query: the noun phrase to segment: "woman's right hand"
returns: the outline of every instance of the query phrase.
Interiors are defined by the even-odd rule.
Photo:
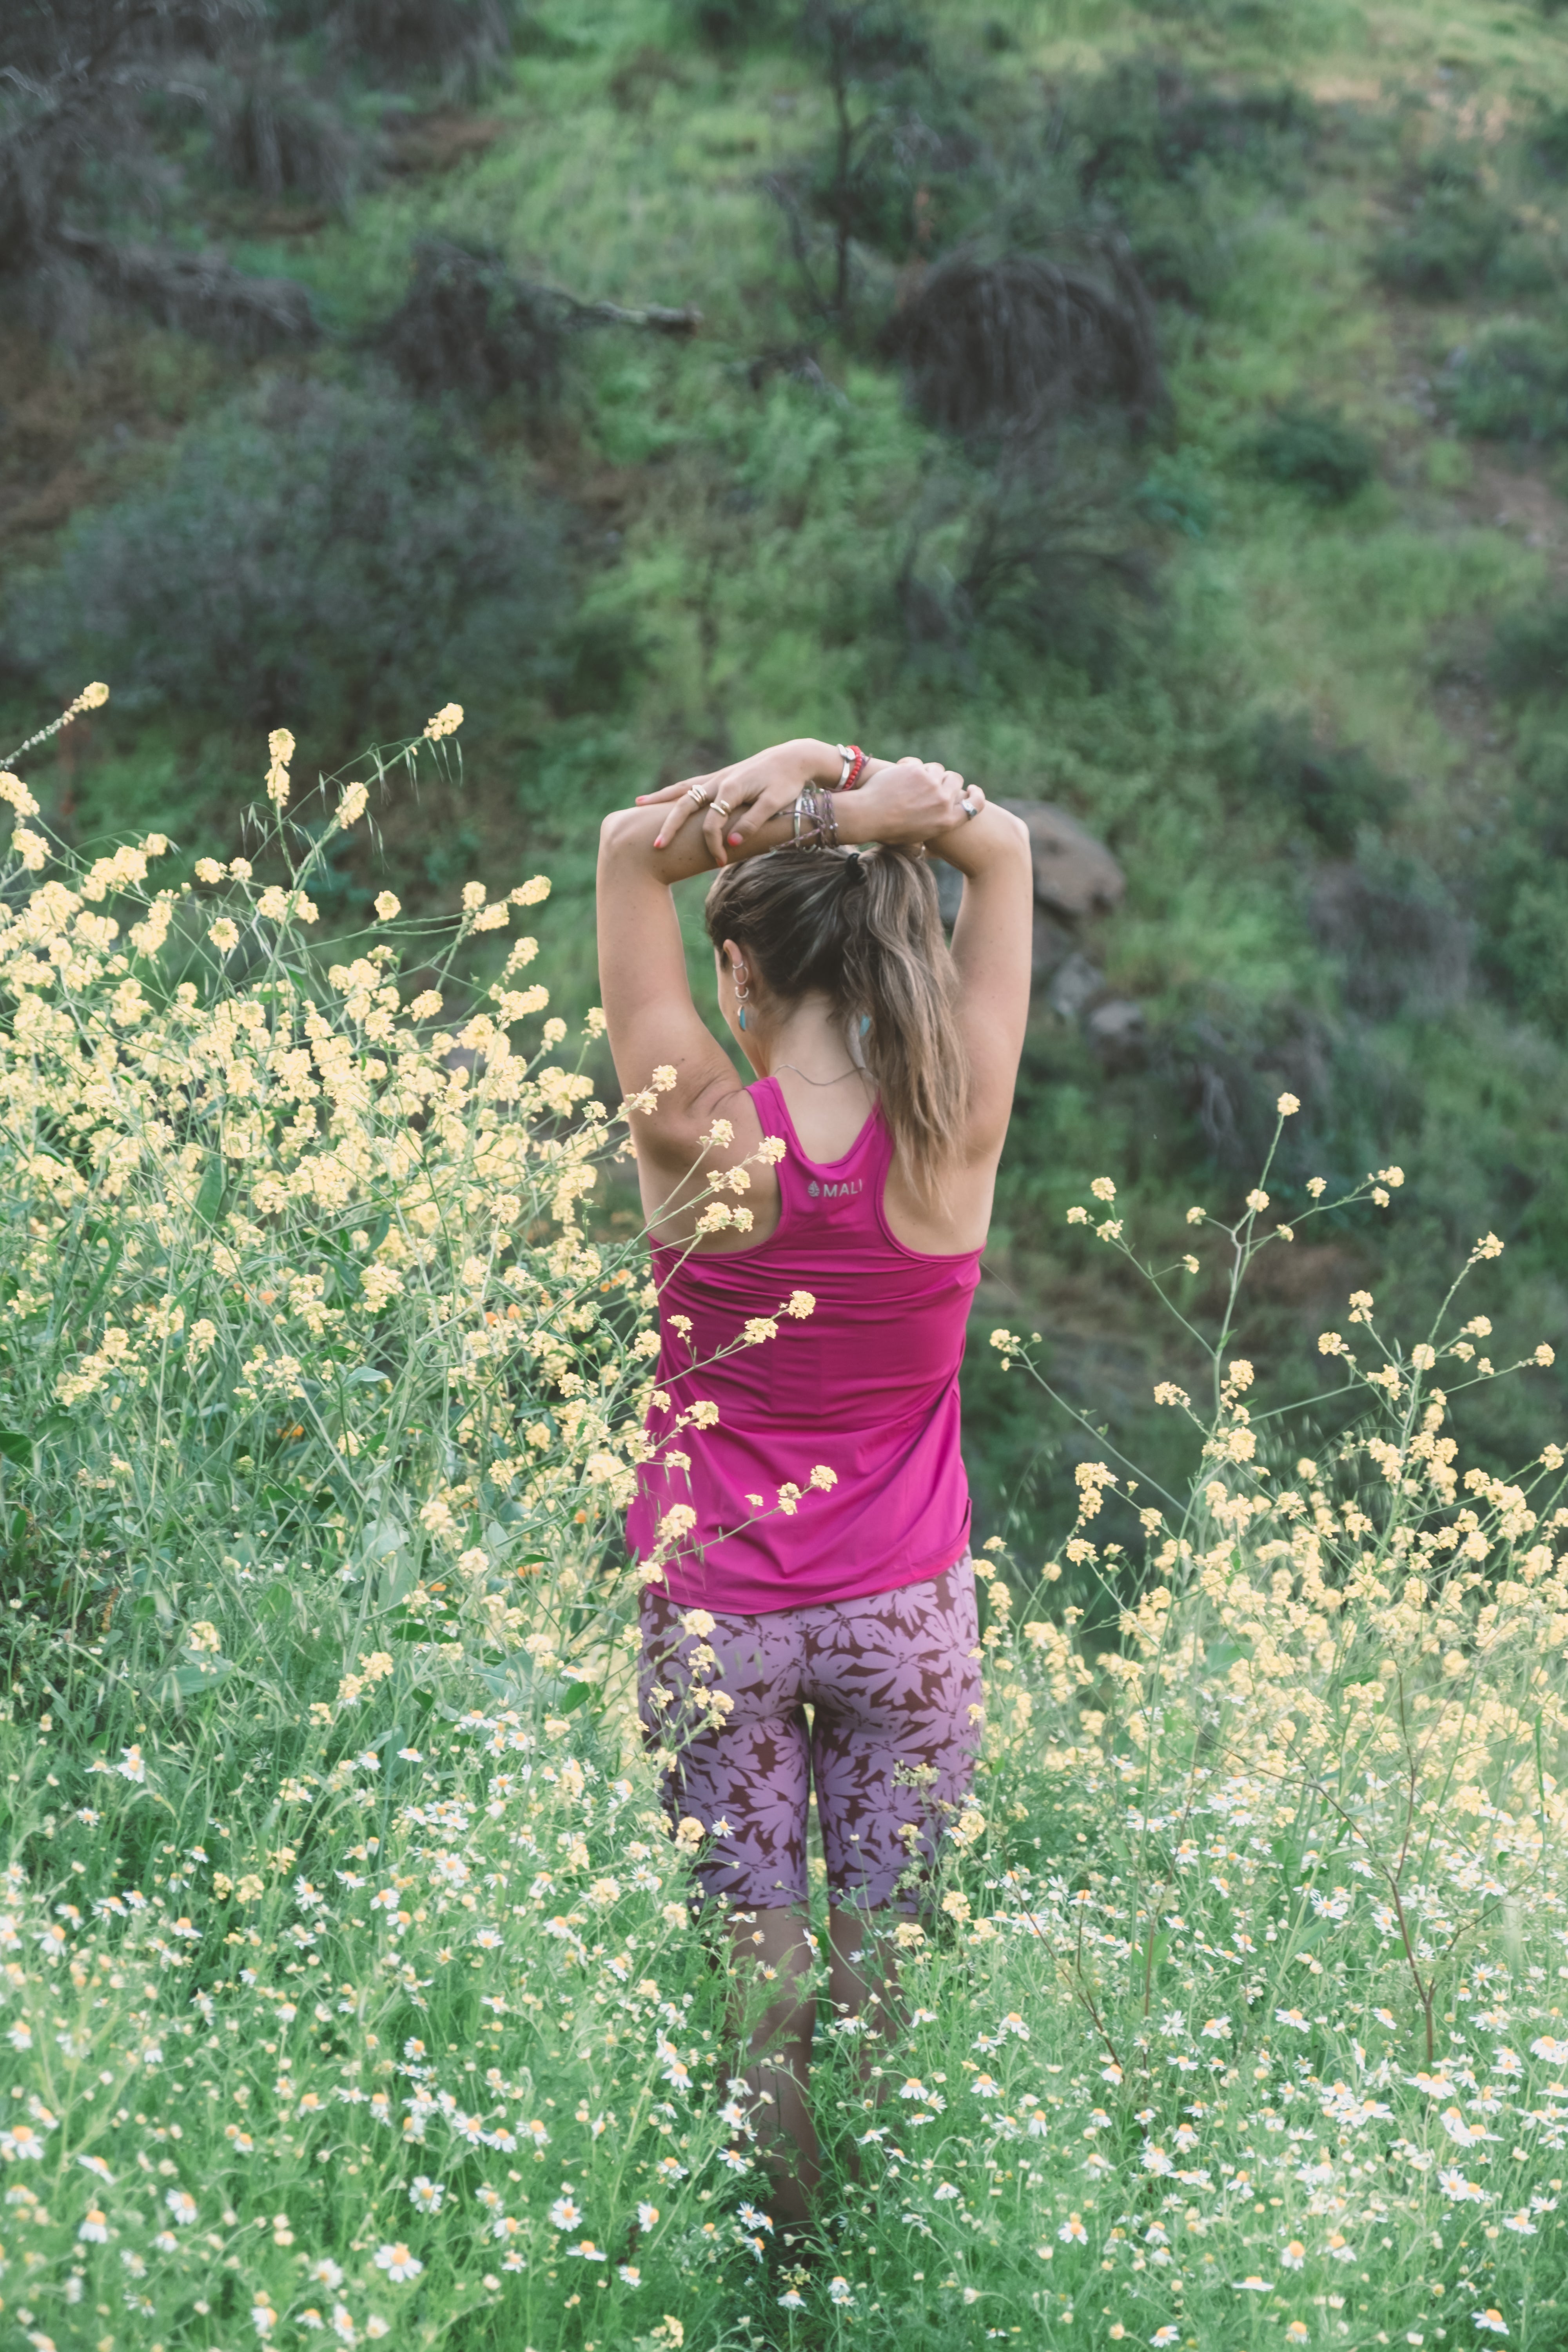
[[[973,822],[968,810],[979,811],[984,804],[984,793],[976,786],[966,787],[963,777],[935,761],[921,761],[911,756],[882,770],[857,793],[840,797],[837,808],[841,840],[878,841],[904,845],[930,843]]]
[[[699,820],[710,856],[716,866],[726,866],[730,851],[743,852],[772,819],[790,808],[802,790],[814,780],[836,774],[839,763],[835,747],[809,739],[798,739],[760,751],[747,759],[705,775],[681,780],[657,792],[637,795],[638,806],[661,805],[668,810],[655,848],[667,848],[693,820]]]

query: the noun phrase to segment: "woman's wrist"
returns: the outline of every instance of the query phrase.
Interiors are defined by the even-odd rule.
[[[1028,830],[1016,814],[994,803],[985,802],[976,816],[928,839],[928,852],[969,878],[975,878],[988,867],[1016,858],[1030,864],[1032,856]]]
[[[801,739],[797,747],[809,766],[803,782],[824,786],[837,793],[847,774],[855,779],[850,790],[859,789],[897,762],[869,755],[857,746],[847,746],[812,739]]]
[[[836,788],[843,770],[843,761],[839,746],[818,739],[799,739],[794,747],[801,761],[801,786],[816,785]]]

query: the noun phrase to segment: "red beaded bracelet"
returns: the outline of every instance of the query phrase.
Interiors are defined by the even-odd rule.
[[[838,746],[843,765],[839,781],[833,789],[847,792],[857,789],[868,764],[868,756],[860,747],[851,744]]]

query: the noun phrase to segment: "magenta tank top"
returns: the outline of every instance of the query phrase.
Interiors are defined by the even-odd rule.
[[[696,1522],[668,1562],[668,1589],[679,1604],[748,1614],[867,1596],[939,1575],[964,1553],[971,1509],[960,1447],[959,1373],[981,1253],[928,1255],[900,1244],[887,1226],[883,1194],[894,1142],[879,1107],[842,1160],[820,1165],[804,1156],[779,1086],[766,1078],[749,1087],[765,1134],[784,1139],[778,1225],[768,1240],[745,1253],[710,1255],[655,1245],[652,1274],[660,1297],[661,1347],[656,1381],[671,1403],[651,1409],[646,1428],[653,1446],[627,1523],[634,1557],[651,1555],[663,1515],[676,1505],[693,1509]],[[756,1316],[778,1320],[778,1336],[710,1362]],[[718,1407],[717,1425],[671,1432],[679,1414],[702,1400]],[[810,1292],[816,1309],[799,1321],[782,1310],[795,1290]],[[804,1490],[793,1514],[779,1510],[779,1489],[790,1482]],[[835,1486],[813,1492],[809,1475],[819,1465],[835,1473]],[[671,1447],[690,1458],[689,1470],[665,1463]]]

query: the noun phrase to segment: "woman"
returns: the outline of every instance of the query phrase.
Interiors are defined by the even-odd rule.
[[[805,2220],[817,2173],[806,2093],[813,2009],[798,1988],[808,1964],[805,1841],[808,1788],[814,1779],[830,1886],[830,1990],[842,2013],[864,2003],[866,1917],[889,1906],[906,1909],[970,1783],[982,1694],[956,1381],[1027,1013],[1033,884],[1025,827],[939,764],[867,761],[856,751],[801,740],[651,796],[605,822],[597,884],[601,989],[618,1077],[629,1095],[661,1081],[632,1124],[662,1317],[651,1452],[628,1530],[635,1552],[660,1562],[643,1597],[644,1718],[651,1735],[683,1735],[669,1807],[707,1833],[699,1872],[707,1895],[726,1898],[736,1945],[780,1988],[752,2041],[764,2142],[784,2221]],[[718,867],[705,907],[724,1023],[757,1076],[748,1087],[695,1010],[670,885]],[[943,940],[927,849],[964,877],[951,953]],[[716,1188],[741,1217],[714,1228]],[[758,1344],[742,1343],[754,1318],[776,1328]]]

